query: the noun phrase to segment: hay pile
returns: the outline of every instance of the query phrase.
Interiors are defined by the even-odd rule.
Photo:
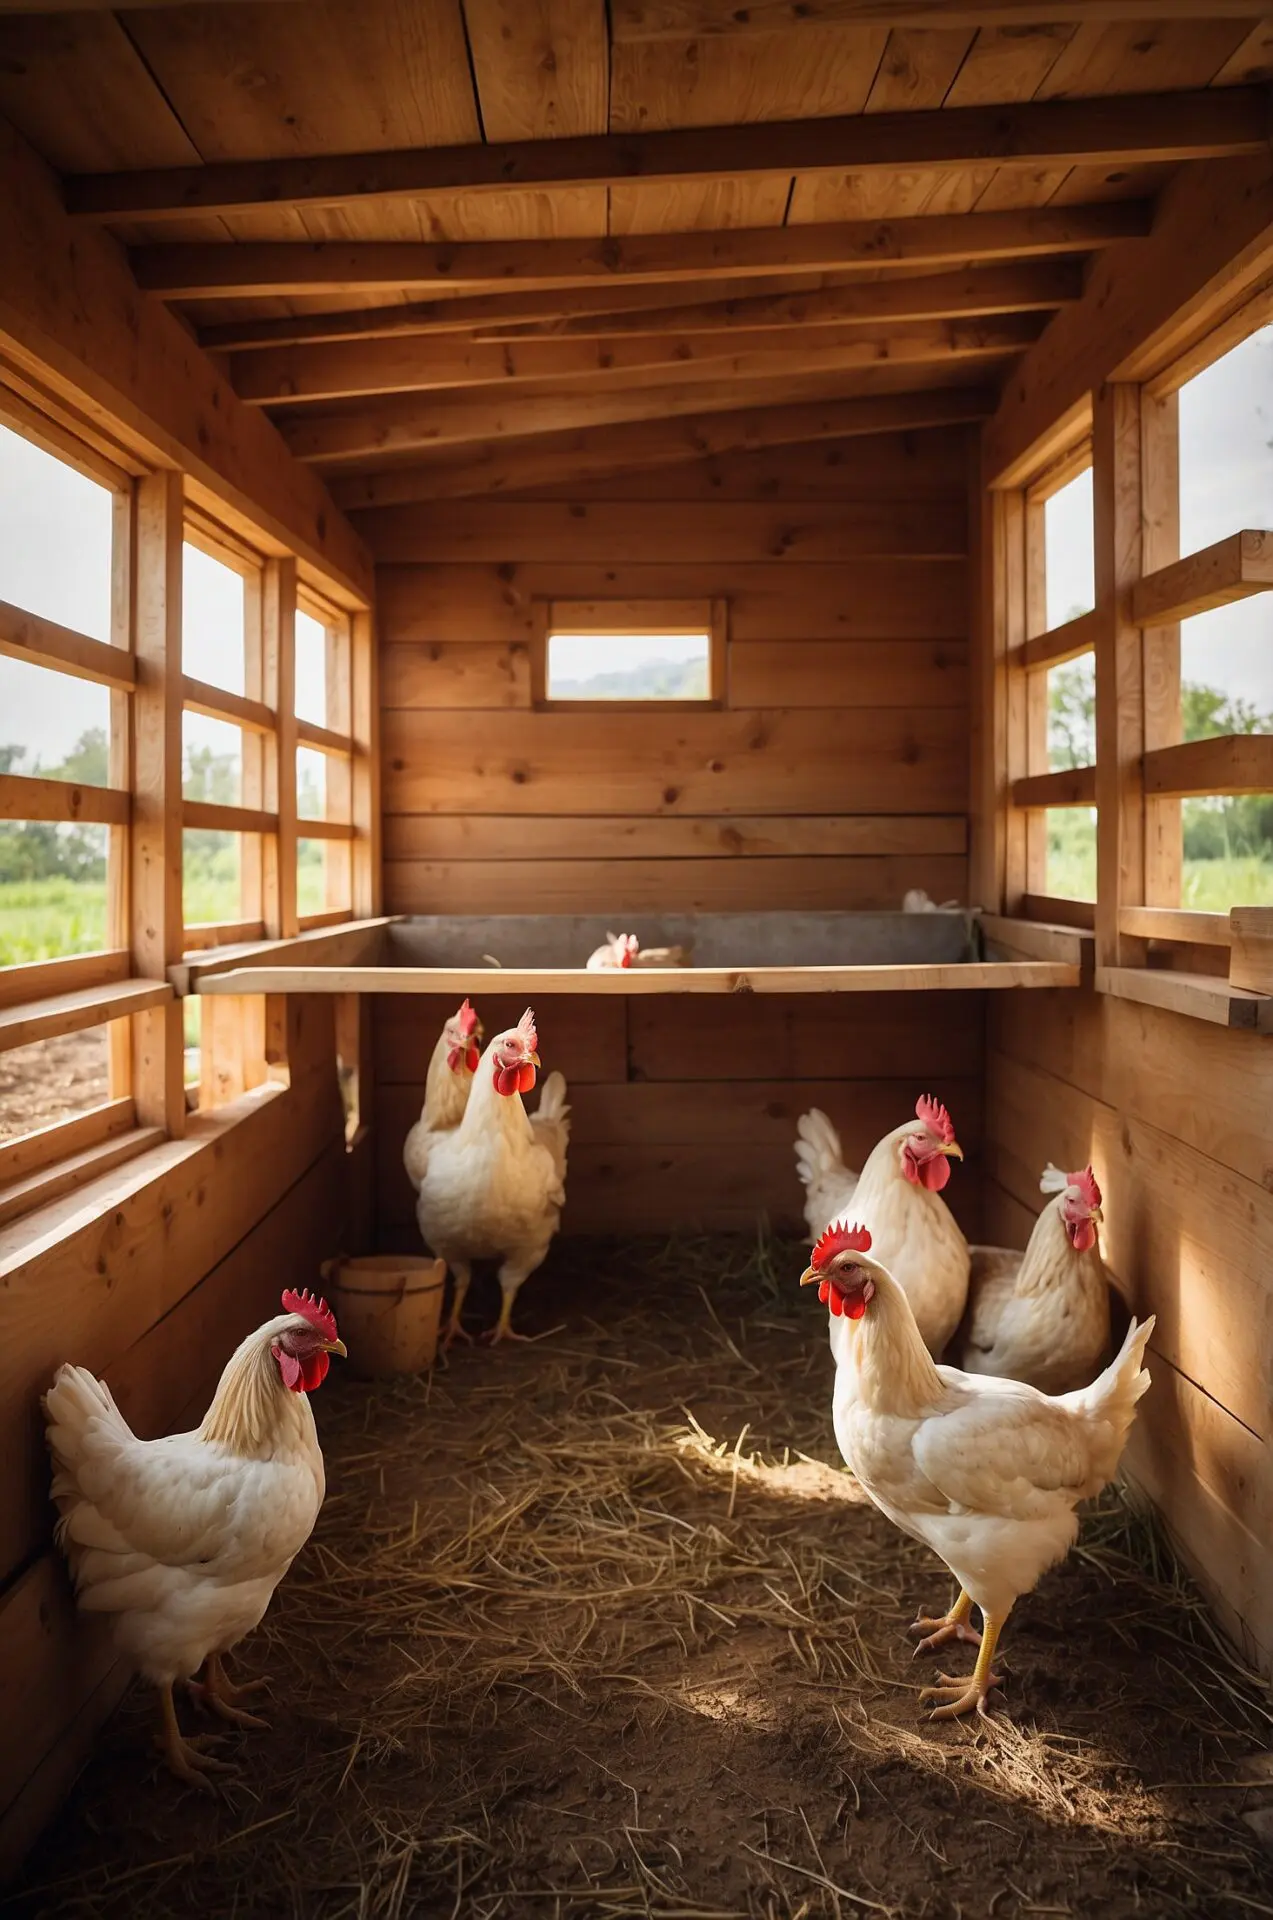
[[[950,1584],[928,1555],[874,1514],[836,1463],[823,1315],[793,1289],[802,1252],[716,1240],[667,1246],[562,1246],[523,1297],[524,1324],[558,1328],[529,1349],[464,1352],[431,1378],[369,1388],[333,1375],[317,1401],[331,1488],[319,1529],[246,1657],[274,1678],[273,1732],[234,1735],[225,1748],[244,1768],[221,1805],[199,1803],[154,1769],[146,1744],[152,1701],[135,1689],[57,1830],[30,1868],[18,1910],[60,1916],[432,1916],[645,1916],[647,1920],[800,1920],[816,1915],[958,1916],[1273,1914],[1267,1863],[1218,1780],[1269,1740],[1259,1696],[1144,1522],[1113,1497],[1087,1524],[1080,1552],[1017,1612],[1005,1639],[1006,1711],[994,1724],[930,1725],[915,1704],[928,1667],[912,1664],[902,1628],[919,1606],[943,1604]]]

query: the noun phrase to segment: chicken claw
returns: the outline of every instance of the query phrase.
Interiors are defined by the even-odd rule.
[[[972,1602],[967,1593],[961,1590],[959,1597],[945,1616],[934,1618],[922,1614],[906,1629],[909,1634],[924,1634],[915,1650],[915,1657],[938,1648],[951,1640],[962,1641],[979,1647],[982,1639],[981,1631],[969,1624]]]
[[[939,1701],[930,1716],[934,1720],[955,1718],[975,1709],[980,1716],[988,1717],[987,1698],[992,1689],[1001,1684],[1001,1677],[991,1670],[991,1664],[1003,1622],[985,1614],[983,1609],[984,1628],[974,1672],[971,1676],[957,1678],[939,1673],[937,1685],[924,1688],[919,1695],[920,1704],[924,1705],[933,1700]]]
[[[221,1736],[193,1736],[187,1739],[182,1736],[176,1714],[171,1684],[160,1688],[163,1730],[158,1742],[169,1768],[178,1779],[215,1797],[216,1787],[208,1776],[213,1773],[233,1773],[235,1768],[203,1751],[205,1745],[219,1743]]]
[[[262,1690],[268,1691],[268,1683],[263,1679],[237,1686],[226,1677],[219,1655],[212,1654],[206,1659],[203,1682],[193,1681],[188,1683],[191,1694],[199,1703],[231,1725],[250,1730],[268,1730],[270,1723],[257,1715],[244,1711],[237,1703],[242,1699]]]
[[[533,1343],[534,1337],[517,1332],[502,1320],[479,1337],[482,1341],[493,1346],[506,1342],[529,1344]]]
[[[441,1352],[447,1353],[455,1341],[459,1340],[468,1345],[474,1344],[474,1336],[465,1329],[457,1317],[453,1316],[449,1322],[443,1334],[440,1344]]]

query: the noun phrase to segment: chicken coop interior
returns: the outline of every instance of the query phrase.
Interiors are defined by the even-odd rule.
[[[1269,0],[145,0],[133,8],[0,0],[0,1754],[0,1905],[18,1915],[731,1920],[1273,1913],[1273,22]],[[286,1294],[263,1364],[288,1418],[317,1429],[326,1479],[228,1670],[272,1687],[251,1712],[219,1700],[217,1639],[202,1681],[175,1664],[178,1780],[155,1751],[154,1671],[113,1631],[99,1566],[158,1562],[212,1601],[172,1451],[173,1519],[120,1520],[110,1460],[78,1469],[58,1432],[105,1418],[85,1367],[136,1438],[236,1451],[217,1382]],[[1009,1626],[853,1450],[876,1329],[907,1321],[932,1395],[940,1356],[975,1378],[977,1487],[1026,1474],[981,1374],[1075,1395],[1082,1530],[1068,1559],[1017,1580]],[[1033,1361],[996,1360],[978,1325],[1052,1232],[1089,1293],[1013,1295]],[[372,1365],[352,1260],[427,1322],[425,1362]],[[983,1618],[976,1711],[934,1721],[918,1690],[959,1695],[905,1636],[918,1613],[958,1672],[969,1594]],[[921,1299],[888,1250],[892,1205],[943,1221]],[[544,1174],[515,1234],[499,1171],[531,1153]],[[1093,1439],[1116,1374],[1125,1453]]]

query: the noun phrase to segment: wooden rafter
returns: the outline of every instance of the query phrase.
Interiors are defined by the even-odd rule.
[[[861,325],[784,333],[767,331],[588,340],[535,339],[514,344],[430,339],[345,343],[275,350],[236,357],[235,384],[240,397],[270,406],[342,399],[362,395],[495,387],[505,390],[531,381],[574,380],[589,391],[615,387],[638,375],[679,380],[699,372],[741,378],[976,358],[1024,350],[1040,333],[1045,318],[1035,312],[967,319],[896,323],[882,331]]]
[[[750,0],[743,6],[736,0],[611,0],[612,34],[615,44],[774,32],[794,27],[836,24],[902,28],[1018,28],[1037,25],[1139,22],[1154,24],[1172,19],[1199,19],[1206,10],[1202,0]],[[1258,19],[1267,13],[1267,0],[1225,0],[1214,9],[1225,17]]]
[[[992,413],[996,396],[986,388],[960,389],[748,409],[545,434],[535,439],[492,446],[461,461],[450,455],[427,464],[335,479],[331,488],[338,502],[350,510],[433,499],[491,496],[537,487],[683,463],[717,455],[822,440],[972,423]]]
[[[843,222],[835,224],[646,235],[604,239],[557,239],[443,244],[408,242],[249,242],[234,244],[190,243],[141,247],[132,254],[133,270],[142,289],[170,299],[429,290],[441,285],[488,291],[627,285],[812,271],[873,272],[891,263],[942,265],[1086,252],[1149,233],[1153,215],[1144,202],[1128,201],[1082,206]]]
[[[986,362],[966,361],[939,367],[887,367],[854,374],[824,372],[750,381],[744,388],[735,377],[593,391],[561,388],[393,397],[324,409],[304,409],[279,418],[284,437],[300,458],[339,465],[388,465],[424,451],[477,442],[498,442],[585,427],[737,410],[742,397],[757,407],[794,404],[934,387],[976,384]]]
[[[98,221],[182,219],[194,213],[223,215],[289,207],[355,205],[403,196],[434,201],[476,192],[578,187],[868,171],[965,170],[971,166],[1111,166],[1240,156],[1268,149],[1268,115],[1264,89],[1250,88],[1091,98],[911,113],[893,112],[746,125],[426,148],[73,176],[64,184],[69,211]]]

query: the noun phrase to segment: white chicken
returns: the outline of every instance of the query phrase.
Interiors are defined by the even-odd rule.
[[[934,1358],[939,1357],[962,1318],[967,1298],[970,1261],[967,1241],[940,1195],[950,1176],[950,1158],[963,1158],[947,1108],[924,1095],[916,1103],[916,1118],[891,1132],[876,1145],[858,1176],[844,1166],[838,1134],[827,1116],[816,1108],[800,1117],[795,1150],[799,1175],[808,1192],[804,1211],[811,1238],[816,1240],[829,1223],[843,1219],[849,1212],[870,1229],[878,1255],[906,1292],[924,1341]]]
[[[498,1258],[502,1302],[498,1323],[488,1336],[493,1343],[520,1338],[511,1327],[512,1304],[522,1283],[543,1261],[558,1226],[564,1201],[569,1122],[565,1079],[558,1071],[547,1075],[537,1112],[528,1117],[520,1096],[533,1088],[540,1063],[534,1017],[529,1008],[516,1027],[494,1037],[480,1060],[464,1116],[457,1129],[434,1142],[417,1200],[417,1217],[426,1245],[449,1264],[456,1290],[443,1346],[465,1334],[460,1318],[474,1259]]]
[[[944,1617],[917,1619],[921,1652],[957,1639],[980,1644],[971,1678],[938,1677],[939,1685],[922,1690],[921,1703],[936,1699],[935,1719],[986,1709],[987,1694],[1000,1680],[991,1669],[996,1645],[1013,1604],[1068,1552],[1077,1534],[1076,1504],[1098,1492],[1114,1475],[1140,1398],[1151,1382],[1141,1363],[1155,1321],[1131,1324],[1119,1356],[1089,1387],[1053,1398],[1026,1384],[965,1373],[934,1363],[922,1340],[906,1295],[886,1266],[871,1255],[872,1236],[864,1227],[836,1226],[820,1237],[800,1284],[816,1284],[831,1313],[831,1344],[836,1364],[833,1415],[837,1440],[846,1462],[876,1505],[902,1530],[933,1548],[959,1582],[960,1595]],[[982,1633],[968,1623],[973,1603],[983,1612]]]
[[[476,1012],[466,997],[460,1008],[445,1022],[428,1064],[422,1112],[405,1139],[403,1151],[404,1166],[413,1188],[418,1191],[427,1161],[429,1148],[434,1138],[457,1127],[463,1115],[479,1059],[483,1032]]]
[[[595,971],[628,969],[636,963],[636,957],[640,950],[639,938],[634,934],[618,934],[607,932],[605,943],[593,951],[586,963],[586,970]]]
[[[1102,1219],[1100,1190],[1090,1167],[1067,1175],[1049,1164],[1041,1179],[1041,1191],[1054,1196],[1038,1217],[1025,1252],[973,1245],[967,1312],[951,1357],[967,1372],[1022,1380],[1049,1394],[1065,1393],[1089,1383],[1106,1356],[1110,1334],[1109,1284],[1096,1233]]]
[[[254,1688],[233,1686],[222,1672],[221,1657],[261,1622],[276,1588],[313,1529],[325,1492],[324,1467],[308,1396],[326,1376],[330,1355],[347,1352],[325,1301],[287,1290],[282,1296],[284,1312],[250,1334],[229,1358],[203,1423],[196,1430],[146,1442],[134,1436],[105,1385],[83,1368],[65,1363],[42,1401],[54,1468],[52,1495],[60,1514],[57,1537],[69,1560],[81,1611],[109,1615],[115,1643],[134,1667],[160,1689],[165,1757],[179,1778],[211,1791],[208,1771],[225,1769],[179,1733],[172,1686],[204,1669],[203,1684],[193,1689],[219,1717],[239,1726],[265,1725],[236,1704]]]

